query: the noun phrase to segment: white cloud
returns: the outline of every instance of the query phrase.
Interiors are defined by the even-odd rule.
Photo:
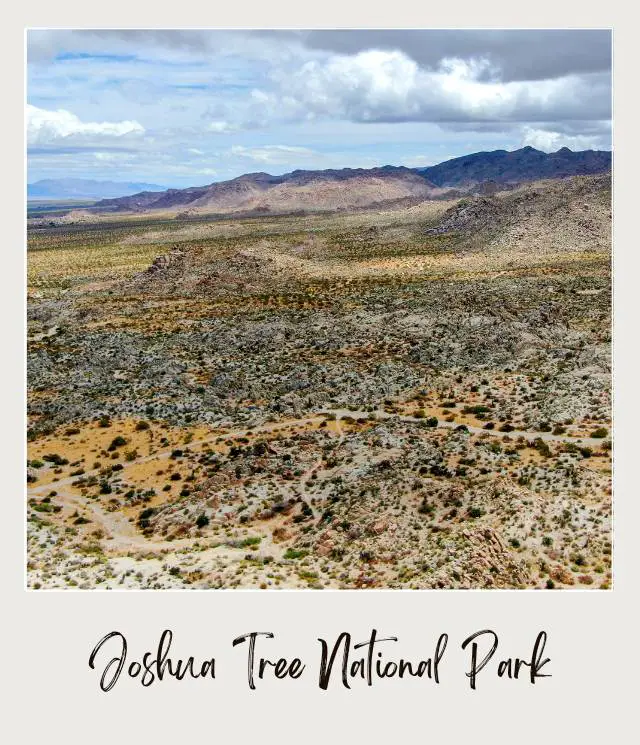
[[[115,138],[133,134],[142,134],[146,130],[136,121],[104,122],[83,122],[74,114],[63,109],[52,111],[47,110],[31,105],[27,105],[27,140],[29,145],[44,145],[79,136],[80,138],[93,137]]]
[[[232,146],[230,152],[232,156],[237,156],[259,162],[271,164],[285,164],[303,159],[323,157],[320,154],[308,148],[282,145],[269,145],[267,146],[249,148],[241,146]]]
[[[432,156],[418,155],[410,155],[402,156],[398,161],[397,165],[405,166],[410,168],[425,167],[436,165],[437,163],[447,159],[446,157],[442,158],[435,158]]]
[[[590,149],[599,149],[605,146],[602,137],[587,135],[572,135],[561,132],[542,129],[538,129],[527,126],[523,128],[522,146],[531,146],[539,150],[546,152],[554,152],[563,147],[567,147],[572,150],[578,151]]]
[[[386,51],[373,49],[350,56],[334,55],[324,60],[310,60],[293,73],[274,71],[273,76],[279,87],[279,92],[268,94],[269,101],[264,101],[264,108],[272,111],[280,109],[289,113],[296,106],[299,118],[326,117],[363,122],[426,121],[442,123],[468,121],[497,121],[528,122],[561,119],[608,118],[610,105],[609,76],[569,76],[544,80],[501,82],[499,73],[489,61],[482,59],[465,60],[453,58],[442,59],[436,70],[427,70],[400,51]]]
[[[97,161],[104,162],[115,162],[127,160],[131,159],[131,155],[129,153],[95,152],[94,156]]]
[[[215,133],[220,134],[224,134],[231,133],[237,131],[238,127],[235,125],[223,120],[216,121],[212,121],[208,126],[208,130]]]

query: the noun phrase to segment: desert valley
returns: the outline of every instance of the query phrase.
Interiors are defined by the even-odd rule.
[[[292,172],[283,176],[255,173],[201,187],[146,192],[59,209],[54,202],[28,219],[28,341],[27,581],[30,588],[180,589],[249,588],[377,589],[552,588],[605,589],[611,587],[611,152],[559,150],[550,154],[529,148],[472,154],[426,168],[393,167]]]

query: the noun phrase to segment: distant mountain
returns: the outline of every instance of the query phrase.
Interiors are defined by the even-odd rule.
[[[32,199],[37,198],[62,199],[102,199],[112,197],[121,197],[143,191],[163,191],[165,187],[148,183],[103,181],[69,178],[67,179],[44,179],[27,185],[27,197]]]
[[[436,198],[444,192],[431,183],[423,176],[408,168],[388,166],[382,168],[311,171],[298,170],[281,176],[259,173],[247,174],[231,180],[182,190],[170,189],[160,194],[145,192],[128,197],[102,200],[95,207],[103,209],[140,212],[153,211],[171,211],[189,214],[214,214],[247,213],[255,214],[350,210],[385,204],[399,200]]]
[[[431,167],[416,169],[416,171],[438,186],[446,188],[467,188],[490,182],[501,184],[519,183],[542,179],[594,174],[611,170],[612,152],[591,150],[574,152],[565,147],[554,153],[546,153],[528,146],[514,151],[498,150],[490,152],[481,152],[449,160]]]
[[[211,214],[256,214],[351,210],[401,202],[455,197],[465,193],[491,193],[495,190],[535,180],[601,173],[611,169],[611,153],[607,151],[591,151],[573,152],[567,148],[548,154],[529,147],[510,152],[503,150],[478,153],[450,160],[435,166],[415,169],[391,166],[369,169],[335,169],[319,171],[298,170],[279,176],[262,173],[247,174],[234,179],[205,186],[155,192],[148,189],[132,195],[99,201],[95,207],[105,211],[144,212],[153,211],[173,212],[184,215]]]

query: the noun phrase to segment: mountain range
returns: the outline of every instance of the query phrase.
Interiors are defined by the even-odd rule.
[[[612,154],[608,151],[573,151],[563,148],[554,153],[546,153],[529,147],[513,151],[499,150],[468,155],[425,168],[390,166],[368,169],[297,170],[278,176],[262,173],[250,173],[233,179],[204,186],[160,191],[146,189],[134,194],[99,201],[95,206],[98,210],[141,213],[168,212],[185,216],[203,214],[273,214],[361,209],[404,202],[457,197],[463,194],[484,193],[511,188],[535,180],[601,173],[611,170]]]
[[[433,183],[442,187],[466,188],[491,181],[500,184],[520,183],[526,181],[601,173],[611,168],[612,155],[610,151],[596,151],[590,150],[574,152],[565,146],[554,153],[546,153],[529,146],[513,151],[499,150],[472,154],[449,160],[431,167],[417,169],[415,170]]]
[[[65,179],[43,179],[27,185],[27,198],[32,199],[42,198],[55,199],[103,199],[111,197],[121,197],[143,191],[162,191],[165,187],[153,184],[132,182],[102,181],[73,178]]]

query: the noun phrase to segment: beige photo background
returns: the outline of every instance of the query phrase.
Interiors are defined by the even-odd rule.
[[[622,3],[540,2],[524,8],[505,1],[479,4],[466,1],[448,7],[396,2],[380,10],[368,3],[327,2],[313,8],[285,2],[221,7],[202,2],[166,8],[157,4],[114,2],[99,7],[71,1],[49,4],[39,1],[6,10],[2,49],[6,91],[2,126],[6,166],[1,184],[4,215],[5,288],[1,298],[5,349],[2,386],[4,421],[2,436],[5,458],[3,568],[5,577],[3,697],[9,712],[2,725],[8,742],[41,743],[158,743],[226,741],[241,743],[371,743],[436,740],[456,744],[473,737],[478,743],[626,742],[632,740],[638,647],[635,635],[637,578],[635,549],[639,499],[634,474],[638,414],[636,386],[637,261],[635,211],[637,84],[633,13],[622,9]],[[283,592],[123,593],[25,592],[24,587],[24,292],[23,27],[189,27],[200,26],[307,27],[458,27],[613,27],[615,91],[614,255],[615,271],[614,590],[603,592],[442,591],[420,592]],[[440,687],[426,680],[380,681],[372,689],[357,683],[350,692],[337,686],[324,693],[317,687],[318,637],[334,639],[340,631],[350,631],[359,642],[374,628],[400,639],[390,654],[414,659],[431,654],[439,632],[451,636]],[[97,673],[88,669],[89,652],[103,635],[116,628],[127,636],[132,659],[155,647],[162,629],[173,629],[175,656],[217,657],[217,681],[163,682],[144,690],[137,681],[123,679],[109,695],[99,691]],[[498,679],[493,665],[474,692],[469,690],[460,642],[481,628],[492,628],[501,636],[498,654],[527,656],[539,629],[548,631],[549,677],[532,686],[527,682]],[[262,645],[273,655],[300,656],[310,665],[298,681],[266,682],[252,693],[246,685],[246,647],[232,649],[232,638],[252,630],[274,632],[277,638]]]

